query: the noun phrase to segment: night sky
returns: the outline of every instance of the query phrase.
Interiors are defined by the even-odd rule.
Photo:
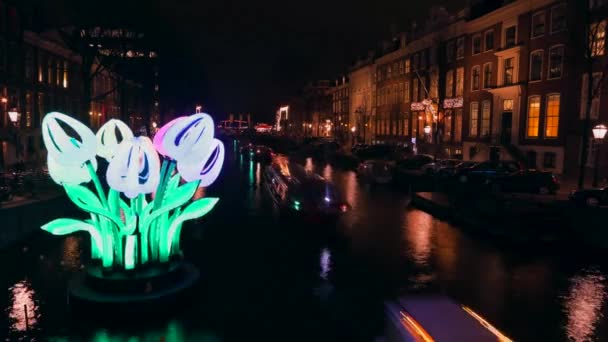
[[[40,2],[53,25],[60,25],[76,21],[111,22],[129,25],[145,31],[158,47],[161,55],[161,88],[164,104],[181,111],[190,111],[195,102],[203,102],[204,110],[219,117],[225,117],[228,113],[251,112],[255,121],[270,120],[279,104],[295,94],[307,81],[317,79],[334,79],[340,77],[358,57],[366,55],[368,50],[378,48],[380,40],[390,38],[392,34],[408,28],[411,19],[421,23],[426,20],[430,6],[442,3],[451,10],[462,6],[463,0],[436,0],[418,1],[396,0],[355,2],[351,1],[240,1],[150,0],[146,1],[86,0],[31,0]]]

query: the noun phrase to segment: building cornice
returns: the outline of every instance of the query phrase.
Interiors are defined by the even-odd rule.
[[[25,30],[23,36],[24,42],[33,46],[60,56],[70,60],[74,62],[80,63],[80,57],[75,53],[71,50],[67,48],[45,38],[34,32]]]
[[[562,1],[550,0],[518,0],[499,8],[480,17],[467,22],[467,29],[468,33],[474,33],[488,28],[507,19],[545,7],[553,3],[561,2]]]

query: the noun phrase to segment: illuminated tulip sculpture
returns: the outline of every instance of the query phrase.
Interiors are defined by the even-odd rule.
[[[110,120],[95,134],[85,125],[71,117],[57,112],[46,114],[42,125],[43,137],[48,153],[48,166],[50,175],[55,182],[63,186],[69,198],[81,209],[90,214],[90,219],[84,220],[60,218],[46,224],[41,228],[55,235],[63,235],[78,231],[86,231],[91,235],[92,259],[100,259],[104,269],[135,269],[138,265],[166,263],[173,257],[181,254],[179,242],[181,227],[184,221],[202,217],[214,207],[219,198],[203,198],[191,201],[198,187],[207,187],[218,177],[222,167],[224,156],[224,145],[214,137],[214,125],[211,116],[201,113],[176,119],[159,129],[153,141],[146,137],[135,137],[126,124],[117,120]],[[106,193],[96,173],[97,167],[96,155],[109,161],[106,177],[110,190]],[[81,184],[93,181],[95,192]]]

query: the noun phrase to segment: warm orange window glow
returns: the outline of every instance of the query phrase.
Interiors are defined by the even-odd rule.
[[[540,96],[534,96],[529,98],[527,125],[526,133],[527,137],[538,137],[539,131],[540,109]]]
[[[545,136],[548,138],[557,138],[558,136],[559,121],[560,105],[560,94],[554,94],[552,95],[548,95],[547,100],[546,120],[545,131]]]

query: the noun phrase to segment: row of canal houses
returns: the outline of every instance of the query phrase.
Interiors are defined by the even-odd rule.
[[[432,8],[427,22],[397,36],[390,42],[385,42],[381,53],[372,53],[357,62],[341,80],[333,82],[314,82],[305,91],[301,115],[293,115],[295,128],[302,127],[302,135],[333,136],[346,142],[393,143],[415,146],[420,151],[432,150],[439,155],[477,161],[495,158],[524,161],[529,167],[574,176],[580,163],[584,140],[588,141],[587,155],[591,156],[599,148],[602,176],[608,176],[608,146],[602,149],[592,138],[591,127],[597,124],[608,124],[608,104],[606,90],[606,24],[608,0],[539,0],[487,1],[472,1],[458,13],[448,13],[444,8]],[[593,167],[595,158],[587,157],[587,167]],[[587,96],[592,93],[591,108],[587,111]],[[586,114],[590,116],[589,126],[585,125]]]

